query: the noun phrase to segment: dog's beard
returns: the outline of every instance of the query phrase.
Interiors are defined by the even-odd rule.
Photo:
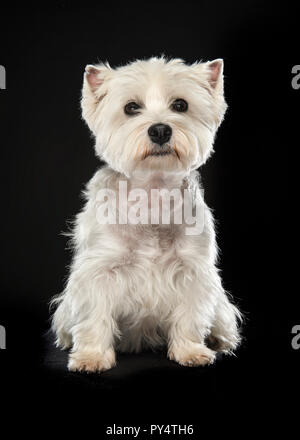
[[[115,169],[124,173],[129,176],[134,169],[161,169],[173,171],[184,170],[189,170],[193,168],[199,156],[199,148],[197,138],[190,132],[180,127],[173,128],[173,134],[170,141],[161,146],[152,142],[147,133],[149,122],[136,127],[126,134],[126,140],[121,149],[119,143],[124,137],[124,133],[116,133],[111,139],[110,147],[106,149],[103,158]],[[115,160],[111,161],[112,157]]]
[[[151,144],[151,142],[149,146],[149,144],[145,146],[141,155],[142,160],[143,160],[150,156],[157,157],[157,158],[165,156],[174,154],[175,151],[170,144],[165,144],[161,146],[160,146],[156,144]]]
[[[173,130],[173,135],[171,141],[162,145],[153,144],[148,138],[144,137],[144,142],[140,144],[140,148],[137,152],[137,157],[140,162],[146,162],[152,165],[150,167],[165,167],[169,169],[188,169],[196,159],[198,156],[198,147],[197,140],[194,136],[187,134],[181,129]]]

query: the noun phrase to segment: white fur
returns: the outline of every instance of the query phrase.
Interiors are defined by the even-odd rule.
[[[154,347],[168,344],[168,356],[183,365],[201,365],[213,362],[216,353],[205,344],[213,344],[218,351],[232,352],[240,341],[237,322],[241,316],[224,291],[216,265],[217,251],[212,214],[205,204],[205,224],[202,234],[189,236],[184,233],[186,225],[100,225],[96,217],[98,204],[97,195],[99,189],[108,188],[117,191],[119,180],[125,180],[130,188],[157,189],[189,188],[195,204],[204,202],[196,170],[211,154],[216,131],[223,118],[226,108],[223,92],[223,60],[189,65],[178,59],[151,58],[114,69],[107,65],[87,66],[82,93],[83,116],[96,138],[96,152],[108,165],[98,170],[87,186],[85,207],[77,217],[73,235],[75,252],[68,282],[63,293],[52,302],[58,305],[53,317],[53,329],[57,337],[57,345],[63,348],[72,347],[69,360],[69,370],[102,371],[115,365],[115,348],[125,351],[138,351],[144,347]],[[171,154],[159,157],[147,155],[154,148],[147,133],[149,126],[155,123],[167,123],[174,130],[169,143]],[[189,106],[187,113],[176,113],[169,106],[175,98],[184,98]],[[139,115],[129,116],[123,112],[125,104],[137,100],[142,106]]]

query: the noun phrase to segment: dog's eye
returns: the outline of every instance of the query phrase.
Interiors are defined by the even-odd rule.
[[[188,108],[188,103],[183,99],[176,99],[171,105],[171,107],[174,111],[179,112],[186,112]]]
[[[133,115],[138,113],[138,111],[137,110],[141,108],[141,106],[135,102],[130,102],[125,105],[124,110],[125,114],[129,115]]]

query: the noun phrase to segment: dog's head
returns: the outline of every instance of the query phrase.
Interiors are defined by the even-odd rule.
[[[187,65],[180,59],[167,60],[163,57],[137,61],[113,70],[108,64],[88,65],[85,70],[82,97],[82,106],[83,116],[96,138],[96,152],[113,168],[129,176],[135,170],[150,170],[189,171],[196,168],[206,161],[212,150],[215,133],[223,118],[226,108],[223,92],[223,63],[220,59],[210,62]]]

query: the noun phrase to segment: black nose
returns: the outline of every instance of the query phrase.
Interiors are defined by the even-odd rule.
[[[149,136],[152,141],[153,142],[157,144],[162,145],[170,140],[172,134],[172,130],[170,126],[165,124],[160,123],[156,123],[158,124],[151,125],[148,130],[148,132]]]

